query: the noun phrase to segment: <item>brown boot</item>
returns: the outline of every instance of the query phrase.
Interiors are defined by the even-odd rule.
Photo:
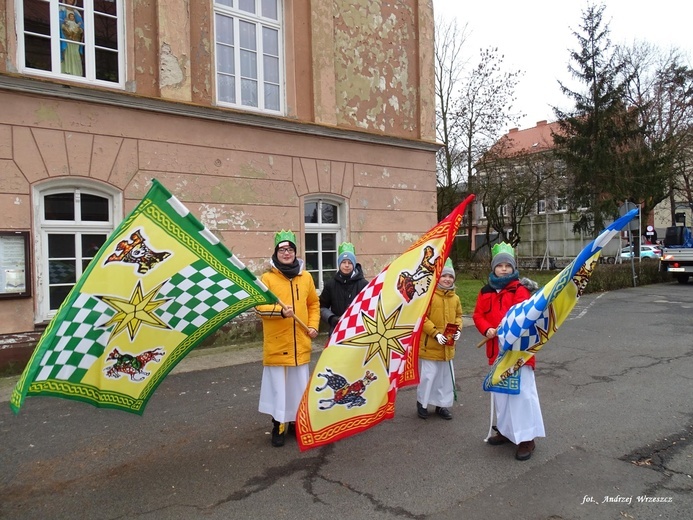
[[[535,444],[534,440],[530,440],[532,441],[527,441],[521,442],[518,446],[515,457],[517,460],[524,461],[530,459],[535,448]]]
[[[501,433],[497,432],[494,436],[487,439],[487,443],[494,446],[497,445],[501,445],[510,442],[508,438],[502,435]]]
[[[492,429],[497,433],[494,436],[487,439],[487,443],[490,445],[501,445],[510,442],[508,438],[501,434],[497,427],[493,425]]]

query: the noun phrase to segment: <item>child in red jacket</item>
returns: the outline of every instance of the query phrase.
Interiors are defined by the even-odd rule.
[[[480,290],[473,316],[473,320],[480,333],[488,338],[486,349],[489,365],[494,363],[499,353],[497,328],[510,307],[529,298],[531,293],[520,281],[512,246],[503,242],[494,246],[492,250],[492,271],[489,276],[489,283]],[[517,445],[516,460],[528,460],[535,448],[535,438],[545,436],[543,420],[534,376],[535,358],[533,357],[520,369],[521,377],[520,393],[515,395],[492,392],[492,396],[497,418],[496,435],[486,441],[491,445],[499,445],[510,441]]]

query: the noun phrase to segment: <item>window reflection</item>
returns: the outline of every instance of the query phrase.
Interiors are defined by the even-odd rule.
[[[318,202],[309,202],[304,205],[304,223],[318,223]]]
[[[60,193],[58,194],[48,195],[44,197],[44,216],[45,220],[74,220],[75,216],[74,197],[74,193]]]
[[[338,223],[337,212],[337,206],[322,202],[322,223],[336,224]]]
[[[87,194],[81,194],[81,217],[82,221],[88,221],[107,222],[109,219],[109,200],[103,197]]]
[[[78,76],[84,76],[84,23],[82,10],[77,5],[76,0],[63,0],[59,8],[60,43],[61,53],[61,72],[67,74]]]

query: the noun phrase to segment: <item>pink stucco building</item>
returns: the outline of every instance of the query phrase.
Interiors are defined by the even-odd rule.
[[[294,230],[299,238],[299,256],[306,259],[318,283],[335,271],[336,245],[345,240],[353,242],[367,276],[372,276],[436,221],[435,121],[432,0],[140,0],[0,0],[0,208],[0,263],[0,350],[18,342],[34,341],[88,263],[93,252],[145,194],[152,178],[158,179],[255,272],[261,273],[272,251],[272,234],[281,228]]]

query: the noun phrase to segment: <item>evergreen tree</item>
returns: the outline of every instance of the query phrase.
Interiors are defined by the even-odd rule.
[[[644,130],[639,121],[637,109],[626,105],[625,88],[628,78],[624,76],[624,64],[618,61],[611,45],[608,25],[603,22],[604,6],[591,6],[583,11],[580,30],[573,33],[578,41],[579,49],[570,53],[571,62],[568,68],[572,75],[586,87],[584,92],[573,91],[560,82],[561,91],[574,101],[574,108],[569,114],[554,107],[560,130],[553,135],[558,157],[564,161],[571,183],[568,200],[571,210],[579,209],[580,217],[574,226],[574,231],[594,234],[603,228],[606,221],[616,215],[619,203],[633,198],[633,177],[646,173],[651,154],[643,144]]]

